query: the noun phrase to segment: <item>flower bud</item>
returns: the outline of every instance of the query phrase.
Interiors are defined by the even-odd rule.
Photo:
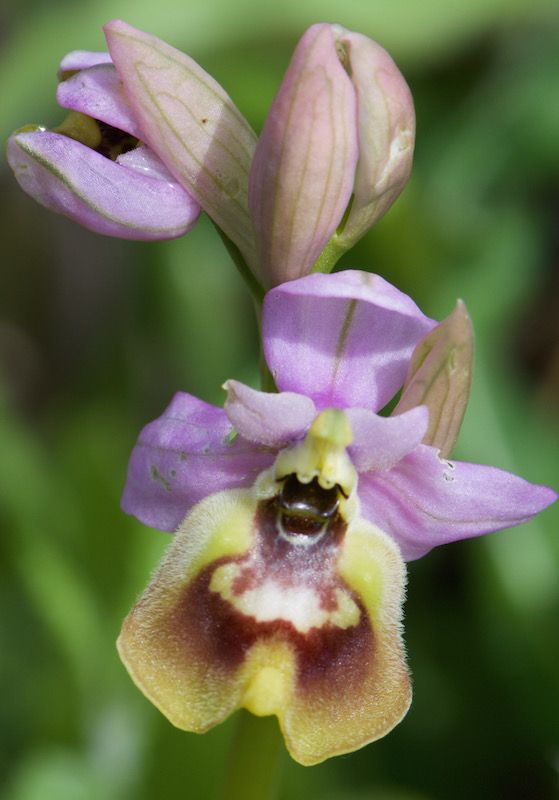
[[[472,377],[473,351],[473,329],[464,303],[458,299],[454,312],[420,341],[414,350],[400,400],[393,413],[399,415],[417,406],[426,405],[429,412],[429,425],[423,443],[439,448],[441,457],[449,457],[457,439],[469,397]]]
[[[262,282],[268,287],[300,277],[316,269],[329,272],[339,256],[356,242],[387,210],[405,185],[411,169],[415,123],[412,99],[408,86],[388,53],[371,39],[338,26],[323,23],[312,26],[300,40],[267,119],[253,159],[249,188],[249,206],[254,220]]]
[[[356,127],[359,144],[359,158],[355,174],[352,200],[346,218],[336,236],[336,244],[343,250],[349,249],[387,211],[403,189],[411,172],[415,135],[415,116],[412,97],[408,86],[390,55],[378,44],[364,35],[347,31],[338,25],[333,27],[339,54],[351,80],[357,101]]]
[[[98,233],[128,239],[147,240],[170,239],[188,232],[197,220],[201,208],[194,199],[176,182],[153,152],[141,144],[143,134],[123,93],[121,82],[108,54],[76,51],[67,55],[61,63],[59,74],[62,80],[57,93],[58,104],[71,111],[63,123],[53,132],[39,126],[29,126],[14,133],[8,141],[7,158],[21,187],[41,204]]]
[[[253,158],[249,187],[249,205],[254,222],[262,283],[270,287],[308,274],[340,222],[351,196],[358,153],[357,132],[355,122],[357,111],[355,93],[347,73],[338,56],[332,26],[325,24],[312,25],[300,40],[267,118]]]

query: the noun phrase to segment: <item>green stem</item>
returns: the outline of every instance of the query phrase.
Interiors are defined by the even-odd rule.
[[[260,284],[247,264],[239,249],[223,232],[210,217],[226,248],[241,276],[247,285],[257,306],[260,307],[265,293],[265,289]]]
[[[314,272],[332,272],[339,258],[344,251],[339,247],[336,244],[331,238],[330,240],[318,258],[312,270]]]
[[[336,240],[336,235],[335,233],[322,252],[312,268],[312,272],[330,273],[343,253],[345,252],[345,248],[341,247]]]
[[[261,286],[248,266],[238,247],[234,244],[212,220],[212,221],[235,265],[250,290],[254,303],[259,333],[259,338],[261,345],[260,367],[261,389],[267,392],[277,392],[277,388],[273,377],[266,363],[262,350],[262,304],[266,290]]]
[[[272,717],[259,718],[241,709],[237,716],[237,724],[230,750],[229,762],[221,795],[222,800],[275,800],[278,791],[281,754],[281,739],[276,719]]]
[[[343,217],[335,232],[329,241],[312,268],[312,272],[331,273],[340,257],[348,250],[351,245],[346,241],[344,245],[340,241],[340,236],[344,231],[356,196],[352,195],[349,202]]]

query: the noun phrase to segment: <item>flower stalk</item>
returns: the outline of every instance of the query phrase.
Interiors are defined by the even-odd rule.
[[[236,716],[234,733],[230,748],[229,759],[220,800],[275,800],[278,793],[283,749],[281,737],[274,719],[270,717],[260,718],[242,710]]]

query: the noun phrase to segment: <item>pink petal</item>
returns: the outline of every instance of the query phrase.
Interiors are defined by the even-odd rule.
[[[361,407],[376,411],[383,407],[403,384],[411,354],[416,344],[436,324],[423,314],[411,299],[378,276],[355,270],[329,275],[313,274],[275,288],[266,295],[263,314],[263,331],[265,356],[279,389],[309,395],[319,407]]]
[[[414,560],[424,555],[435,546],[508,528],[526,521],[556,500],[557,494],[546,486],[534,485],[510,473],[491,467],[441,459],[436,449],[426,445],[421,445],[390,471],[360,474],[358,490],[364,516],[393,537],[399,545],[406,560]]]
[[[116,162],[121,165],[137,171],[141,174],[172,184],[177,185],[165,166],[154,152],[147,145],[141,145],[118,156]]]
[[[78,72],[58,85],[57,92],[57,101],[61,107],[80,112],[95,119],[100,120],[111,126],[126,132],[141,140],[143,135],[131,107],[124,93],[122,82],[113,64],[101,64]]]
[[[199,206],[178,184],[169,182],[121,165],[108,159],[77,141],[59,134],[39,130],[25,133],[14,134],[8,141],[8,160],[22,189],[47,208],[62,214],[95,232],[127,239],[152,240],[173,238],[184,234],[192,228],[199,215]]]
[[[162,530],[174,531],[194,504],[203,498],[223,489],[250,486],[260,472],[270,466],[275,457],[275,452],[264,447],[258,447],[239,437],[232,438],[233,429],[224,411],[185,393],[177,393],[162,416],[145,426],[132,453],[122,500],[123,511],[135,516],[143,523]]]
[[[89,68],[99,64],[110,64],[112,62],[109,52],[97,52],[91,51],[75,50],[64,56],[59,66],[58,75],[59,79],[63,80],[65,75],[69,73]]]
[[[268,393],[254,390],[237,381],[229,380],[223,387],[229,392],[225,405],[225,412],[238,433],[247,440],[273,447],[283,447],[304,435],[316,415],[316,409],[311,399],[305,396],[289,392],[279,393]]]
[[[397,416],[382,417],[366,409],[355,408],[346,410],[353,434],[353,441],[349,448],[349,453],[354,465],[359,472],[374,470],[389,470],[421,443],[427,429],[429,415],[425,406],[420,406]]]

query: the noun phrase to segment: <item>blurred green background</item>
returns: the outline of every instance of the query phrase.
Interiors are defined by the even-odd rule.
[[[1,170],[0,416],[1,632],[0,800],[134,800],[211,798],[221,780],[235,720],[201,737],[176,731],[132,686],[113,648],[121,620],[148,579],[168,539],[120,513],[119,502],[128,456],[142,424],[158,415],[179,387],[220,404],[222,382],[229,377],[255,382],[257,349],[249,299],[215,233],[204,219],[190,236],[170,243],[139,244],[101,238],[43,210],[23,195],[3,163]],[[559,341],[559,6],[540,0],[283,0],[278,5],[255,0],[158,0],[96,0],[82,4],[61,0],[4,0],[0,10],[2,134],[31,121],[55,126],[63,117],[54,100],[58,59],[70,49],[103,49],[100,25],[117,15],[187,51],[222,82],[258,132],[298,37],[312,21],[334,21],[372,36],[390,50],[412,86],[419,120],[413,181],[392,210],[342,263],[373,270],[410,292],[429,316],[446,317],[459,295],[468,306],[477,331],[477,356],[473,396],[455,456],[512,470],[535,482],[558,485]],[[412,800],[476,798],[542,800],[559,797],[559,508],[552,508],[535,521],[511,532],[445,547],[410,566],[406,634],[416,699],[405,721],[387,738],[352,755],[306,770],[285,758],[281,800]]]

